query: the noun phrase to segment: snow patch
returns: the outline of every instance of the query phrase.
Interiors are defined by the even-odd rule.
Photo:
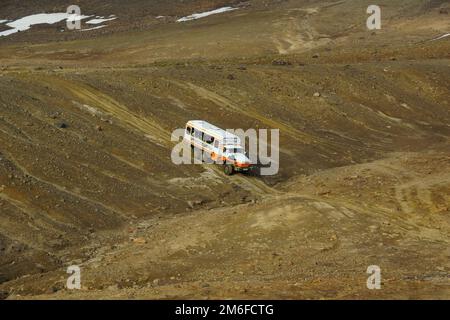
[[[88,31],[100,29],[105,27],[108,25],[101,25],[99,26],[98,26],[86,29],[82,29],[79,31]]]
[[[43,24],[52,24],[60,22],[64,20],[71,21],[71,22],[89,18],[93,16],[77,15],[66,13],[41,13],[27,16],[14,21],[8,22],[8,20],[0,20],[0,24],[7,22],[6,25],[12,28],[11,29],[0,32],[0,37],[4,36],[8,36],[12,34],[28,30],[34,25]],[[85,23],[91,25],[100,24],[106,21],[110,21],[118,18],[114,15],[110,15],[107,19],[102,16],[96,16],[95,18],[88,21]],[[86,29],[82,29],[81,31],[85,31],[94,30],[106,27],[106,25],[98,26]]]
[[[91,17],[90,16],[78,15],[64,13],[41,13],[23,17],[23,18],[5,24],[13,29],[8,30],[0,32],[0,36],[7,36],[19,32],[29,30],[33,25],[44,24],[53,24],[64,20],[71,21],[76,21]]]
[[[102,17],[97,17],[94,19],[92,19],[86,22],[86,24],[101,24],[101,23],[117,19],[117,17],[106,18]]]
[[[195,13],[189,16],[184,17],[177,20],[177,22],[184,22],[198,19],[206,17],[212,15],[223,13],[225,12],[237,10],[238,8],[227,7],[223,7],[223,8],[216,9],[214,10],[201,13]]]
[[[442,39],[450,36],[450,33],[446,33],[448,34],[445,34],[436,38],[435,38],[430,41],[434,41]]]

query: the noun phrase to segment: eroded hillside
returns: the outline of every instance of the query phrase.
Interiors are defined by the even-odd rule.
[[[424,297],[447,298],[449,243],[450,146],[449,66],[450,36],[434,40],[450,30],[446,1],[383,1],[383,29],[369,32],[365,26],[367,4],[360,1],[250,1],[246,3],[199,1],[154,3],[145,11],[140,1],[130,2],[128,13],[121,15],[119,2],[111,2],[111,8],[97,6],[94,0],[85,10],[118,15],[118,19],[102,31],[77,35],[57,35],[48,30],[56,26],[41,26],[7,38],[0,38],[0,296],[14,298],[35,295],[42,297],[105,298],[125,297],[136,298],[275,298]],[[169,157],[175,142],[170,141],[170,133],[192,119],[204,119],[225,128],[280,128],[280,172],[274,176],[243,175],[225,176],[217,165],[174,165]],[[365,289],[366,267],[377,263],[386,271],[383,290],[376,294]],[[74,263],[82,266],[84,282],[82,291],[72,292],[65,289],[66,267]],[[184,23],[175,22],[177,17],[226,5],[238,6],[238,10]],[[32,13],[33,5],[23,7],[16,17],[13,2],[5,1],[0,10],[8,20]],[[132,18],[135,11],[141,24],[136,24]],[[53,10],[41,1],[42,10]],[[161,22],[157,15],[170,17]]]

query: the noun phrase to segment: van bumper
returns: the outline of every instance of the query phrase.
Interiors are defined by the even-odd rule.
[[[253,166],[249,165],[251,166],[235,166],[234,168],[236,172],[248,172],[252,170],[253,168]]]

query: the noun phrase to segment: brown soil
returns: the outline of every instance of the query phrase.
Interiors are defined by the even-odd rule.
[[[382,30],[369,32],[365,26],[367,3],[359,1],[250,1],[241,5],[239,10],[185,23],[175,23],[177,17],[239,2],[227,1],[156,1],[143,10],[144,2],[135,0],[124,9],[123,1],[112,1],[108,8],[96,0],[81,8],[103,15],[116,14],[119,18],[101,31],[61,34],[55,26],[40,26],[0,40],[0,296],[11,299],[218,298],[332,299],[427,298],[449,299],[450,220],[450,37],[429,41],[450,31],[446,1],[378,1],[384,13]],[[215,165],[174,165],[171,161],[170,133],[192,119],[203,119],[224,128],[280,128],[280,171],[276,176],[239,175],[228,177]],[[1,18],[13,19],[39,11],[61,11],[59,1],[31,1],[16,11],[12,0],[0,4]],[[82,266],[82,290],[66,290],[67,267],[74,264]],[[380,265],[382,272],[382,290],[366,289],[367,266]]]

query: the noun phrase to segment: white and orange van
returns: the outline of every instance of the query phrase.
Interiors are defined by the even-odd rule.
[[[245,154],[245,151],[238,136],[217,127],[205,121],[199,120],[192,120],[187,123],[184,138],[193,148],[197,148],[210,155],[211,159],[219,163],[224,163],[224,174],[231,175],[235,172],[248,172],[252,166],[251,162]]]

